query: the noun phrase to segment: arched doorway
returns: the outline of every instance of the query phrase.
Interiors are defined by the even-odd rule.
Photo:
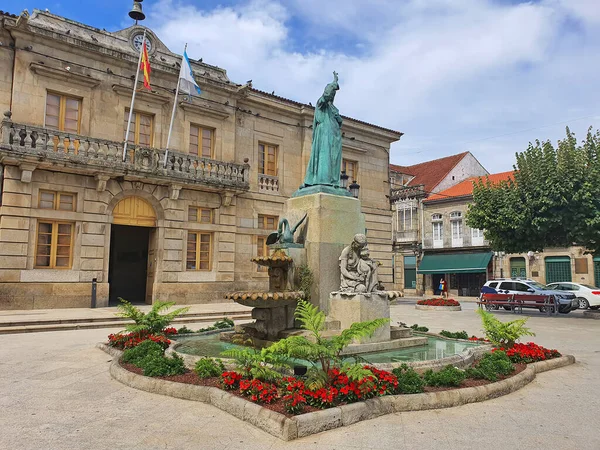
[[[152,303],[152,288],[154,283],[156,242],[156,214],[152,205],[141,197],[131,196],[122,199],[116,204],[112,212],[113,218],[111,229],[111,236],[109,266],[109,304],[113,306],[119,303],[118,298],[123,298],[133,303]]]

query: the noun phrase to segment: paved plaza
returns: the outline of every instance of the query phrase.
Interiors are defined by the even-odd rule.
[[[14,449],[258,449],[295,449],[310,450],[341,449],[577,449],[600,449],[600,437],[596,426],[600,412],[600,321],[583,318],[580,310],[565,316],[549,317],[533,312],[528,324],[537,334],[535,342],[576,356],[578,362],[574,365],[541,374],[529,385],[511,395],[481,403],[440,410],[397,413],[289,442],[284,442],[209,405],[137,391],[111,379],[108,370],[111,357],[94,347],[97,342],[105,340],[108,333],[118,331],[107,329],[0,335],[0,447]],[[425,325],[435,332],[445,329],[452,331],[465,329],[470,334],[482,335],[479,317],[474,312],[475,304],[464,303],[462,312],[415,311],[414,304],[405,301],[391,308],[393,322]],[[497,314],[505,320],[514,318],[514,314],[502,312]]]

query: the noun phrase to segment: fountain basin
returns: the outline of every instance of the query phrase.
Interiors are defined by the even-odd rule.
[[[405,363],[423,369],[427,368],[429,362],[433,368],[448,363],[460,366],[471,361],[473,352],[489,351],[489,345],[479,343],[427,336],[425,345],[364,353],[360,354],[361,359],[373,365],[387,369]],[[218,334],[185,338],[180,336],[172,347],[175,352],[197,358],[206,356],[220,358],[223,351],[233,348],[248,348],[228,342],[222,341]],[[348,362],[354,362],[354,358],[347,356]],[[298,363],[309,364],[304,361],[298,361]]]
[[[225,294],[225,298],[236,302],[245,306],[256,308],[273,308],[289,306],[295,306],[298,300],[304,297],[304,292],[300,291],[287,291],[283,292],[235,292]]]

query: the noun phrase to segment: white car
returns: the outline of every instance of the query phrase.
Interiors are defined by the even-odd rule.
[[[561,282],[559,283],[552,283],[548,284],[548,288],[555,290],[571,292],[576,295],[580,309],[596,309],[600,308],[600,288],[589,285],[570,282]]]

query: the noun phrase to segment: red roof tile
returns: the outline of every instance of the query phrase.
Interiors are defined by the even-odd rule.
[[[469,152],[464,152],[459,154],[453,155],[422,163],[410,166],[404,166],[390,165],[391,170],[415,176],[409,183],[408,186],[423,185],[426,192],[431,192],[444,178]]]
[[[456,197],[470,196],[473,192],[473,184],[479,179],[488,179],[493,185],[505,180],[511,179],[514,171],[503,172],[495,174],[491,174],[486,177],[472,177],[465,180],[458,184],[438,193],[433,194],[424,201],[425,202]]]

